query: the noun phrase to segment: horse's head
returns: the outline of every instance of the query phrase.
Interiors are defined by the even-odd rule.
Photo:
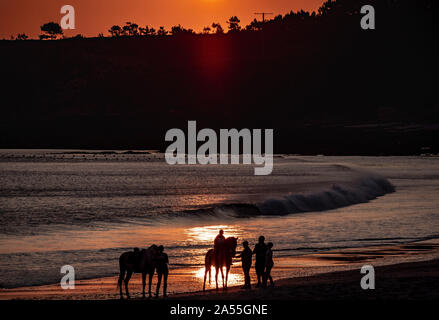
[[[226,239],[226,245],[229,251],[233,253],[234,254],[236,253],[236,249],[238,241],[238,237],[230,237]]]
[[[150,248],[144,249],[142,251],[142,255],[148,262],[149,263],[155,259],[155,258],[159,253],[159,249],[157,245],[154,244],[149,247]]]

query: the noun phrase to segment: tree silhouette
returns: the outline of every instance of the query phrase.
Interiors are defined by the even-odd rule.
[[[172,35],[176,35],[183,32],[184,29],[180,26],[182,25],[177,25],[179,26],[173,26],[171,29],[171,33]]]
[[[139,26],[139,31],[140,35],[145,36],[154,35],[155,33],[155,29],[153,28],[149,28],[149,27],[147,24],[144,28],[140,27]]]
[[[126,24],[122,29],[122,34],[125,36],[135,36],[139,35],[139,32],[138,25],[134,23],[128,22],[126,22]]]
[[[139,35],[138,25],[135,23],[131,23],[130,26],[130,34],[131,36],[135,36]]]
[[[212,29],[208,26],[207,26],[203,28],[203,34],[209,34],[210,33]]]
[[[122,27],[122,34],[123,36],[127,36],[129,33],[129,26],[126,25]]]
[[[171,33],[172,35],[187,34],[194,34],[194,31],[191,29],[187,29],[183,28],[180,24],[176,26],[173,26],[171,29]]]
[[[212,26],[213,29],[215,29],[215,33],[218,34],[224,34],[224,31],[222,27],[219,23],[213,23]]]
[[[324,3],[323,3],[321,7],[319,7],[318,11],[319,15],[324,16],[322,15],[327,15],[328,13],[333,12],[336,6],[336,1],[329,0]]]
[[[250,23],[250,24],[246,26],[246,30],[251,31],[260,31],[262,28],[262,22],[260,22],[255,19]]]
[[[139,34],[143,36],[144,36],[148,35],[149,29],[149,28],[147,25],[145,28],[141,27],[139,27]]]
[[[108,31],[111,35],[113,37],[120,37],[122,35],[122,31],[121,27],[117,25],[113,25]]]
[[[18,34],[16,38],[16,40],[27,40],[28,38],[28,36],[27,35],[23,33],[24,34]]]
[[[63,31],[61,27],[58,23],[52,22],[50,22],[45,24],[40,27],[41,31],[45,33],[46,34],[41,35],[40,38],[41,39],[56,39],[58,35],[62,35],[63,33]]]
[[[236,16],[231,16],[227,22],[229,30],[229,32],[233,33],[235,32],[239,32],[241,30],[241,26],[239,25],[240,21],[238,17]]]
[[[160,36],[164,36],[168,35],[169,32],[165,30],[163,26],[160,26],[158,32],[157,30],[157,35]]]

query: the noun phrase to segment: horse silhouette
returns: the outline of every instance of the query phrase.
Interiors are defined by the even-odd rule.
[[[205,271],[204,278],[203,291],[205,291],[206,277],[209,272],[209,283],[211,283],[211,266],[215,266],[215,274],[216,288],[218,291],[218,270],[220,270],[222,277],[223,285],[223,289],[227,289],[228,276],[232,262],[232,258],[235,256],[236,252],[237,242],[238,238],[233,237],[225,238],[222,248],[221,252],[215,252],[215,249],[211,249],[206,253],[205,260]],[[224,280],[223,267],[226,266],[226,276]]]
[[[146,275],[149,274],[149,297],[151,297],[151,289],[152,279],[156,268],[155,263],[155,258],[159,252],[157,245],[152,245],[147,249],[143,249],[139,252],[137,254],[133,251],[127,252],[122,253],[119,259],[120,272],[118,280],[118,286],[120,289],[120,298],[123,299],[122,286],[123,280],[125,284],[126,294],[127,298],[130,298],[128,287],[129,280],[134,272],[142,274],[142,297],[145,298]]]

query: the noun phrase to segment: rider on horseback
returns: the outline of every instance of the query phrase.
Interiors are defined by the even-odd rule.
[[[210,282],[211,267],[214,266],[215,268],[215,277],[216,287],[218,290],[218,273],[220,272],[222,277],[223,283],[223,288],[227,290],[227,284],[229,271],[232,264],[232,259],[236,253],[237,242],[238,238],[233,237],[225,238],[224,235],[224,231],[220,230],[214,242],[214,248],[209,250],[206,254],[205,259],[205,270],[203,288],[203,292],[205,289],[206,277],[209,273],[209,284]],[[225,278],[224,275],[224,270],[225,268]]]
[[[224,231],[221,229],[216,237],[214,241],[214,249],[215,257],[216,261],[219,261],[219,259],[223,258],[224,252],[224,241],[225,243]]]
[[[224,231],[221,229],[219,232],[219,233],[216,237],[214,241],[214,247],[221,246],[225,243],[224,242],[225,238],[223,234],[224,234]]]

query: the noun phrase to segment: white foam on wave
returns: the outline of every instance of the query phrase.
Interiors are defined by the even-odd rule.
[[[367,174],[359,177],[351,182],[340,184],[334,184],[330,189],[308,194],[292,194],[279,198],[269,199],[257,205],[262,215],[282,215],[305,212],[330,210],[355,204],[367,202],[376,198],[395,191],[394,187],[388,180],[381,176],[374,174]]]

